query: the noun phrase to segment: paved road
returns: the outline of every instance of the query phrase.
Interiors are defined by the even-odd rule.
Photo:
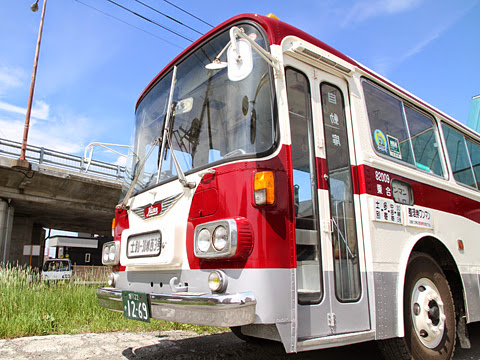
[[[226,333],[204,336],[182,331],[169,331],[157,333],[113,333],[101,334],[57,335],[38,337],[22,338],[10,340],[0,340],[0,359],[77,360],[113,360],[117,359],[140,360],[166,359],[181,360],[185,359],[208,360],[224,359],[235,360],[245,359],[276,360],[324,359],[322,360],[381,359],[381,356],[373,342],[325,350],[286,355],[281,344],[272,343],[257,345],[248,344],[238,339],[231,333]],[[480,323],[469,327],[472,344],[472,349],[467,350],[457,349],[453,360],[480,360]]]

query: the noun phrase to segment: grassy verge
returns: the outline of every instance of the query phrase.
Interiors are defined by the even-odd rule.
[[[98,304],[96,297],[96,285],[78,285],[73,283],[50,285],[40,281],[32,281],[35,277],[30,271],[24,268],[8,267],[0,271],[0,338],[9,338],[38,335],[57,334],[70,334],[91,332],[136,331],[189,330],[199,333],[214,333],[223,331],[226,329],[190,325],[167,322],[152,319],[150,323],[146,323],[125,319],[122,314],[103,309]]]

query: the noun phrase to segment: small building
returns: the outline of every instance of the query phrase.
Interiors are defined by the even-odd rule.
[[[112,238],[107,236],[89,237],[58,236],[54,236],[49,239],[49,247],[56,247],[55,256],[57,258],[69,258],[73,265],[82,266],[102,266],[102,260],[101,258],[103,245],[104,243],[112,240]]]

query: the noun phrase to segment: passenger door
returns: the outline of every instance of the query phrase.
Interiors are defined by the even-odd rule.
[[[357,218],[355,213],[359,211],[358,196],[355,201],[350,150],[349,125],[350,119],[347,82],[335,76],[292,59],[286,70],[286,80],[290,123],[295,215],[297,262],[297,334],[299,340],[329,335],[363,331],[370,329],[370,323],[363,246],[359,242]]]

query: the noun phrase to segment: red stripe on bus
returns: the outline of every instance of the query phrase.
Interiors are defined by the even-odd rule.
[[[457,194],[429,184],[417,181],[407,177],[402,176],[365,165],[351,166],[352,176],[353,193],[357,195],[365,194],[382,198],[393,200],[391,185],[391,180],[396,179],[411,184],[414,196],[414,205],[428,208],[464,217],[480,224],[480,202],[471,198]],[[322,158],[316,158],[318,188],[321,190],[328,190],[328,183],[323,176],[327,173],[327,160]],[[388,175],[388,182],[386,179],[382,174]]]
[[[323,158],[316,158],[317,174],[317,181],[319,190],[328,190],[328,181],[326,175],[328,175],[327,164],[327,160]],[[351,166],[352,184],[353,192],[355,195],[359,195],[363,185],[359,181],[359,171],[357,166]]]
[[[428,208],[464,217],[480,224],[480,202],[471,198],[457,194],[453,192],[445,190],[439,187],[420,182],[415,180],[382,170],[365,165],[359,165],[358,168],[360,187],[360,194],[364,194],[393,200],[390,186],[393,179],[398,179],[411,185],[414,197],[414,205]],[[387,183],[381,174],[386,174],[389,178]]]
[[[317,177],[318,189],[321,190],[328,190],[328,182],[325,176],[326,176],[328,172],[327,169],[327,164],[326,159],[322,158],[316,158],[317,173]]]

